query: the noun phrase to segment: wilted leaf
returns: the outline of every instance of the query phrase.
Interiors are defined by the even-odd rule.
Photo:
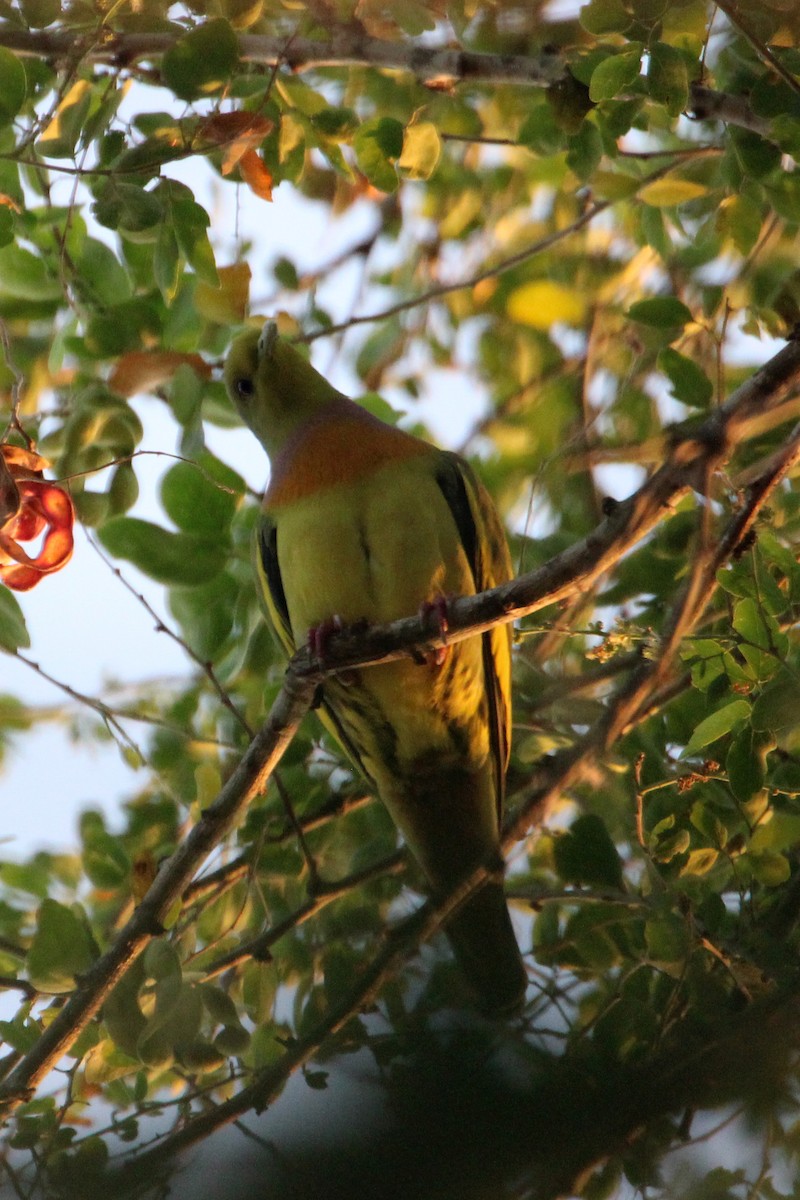
[[[211,367],[199,354],[168,350],[131,351],[118,358],[108,382],[111,390],[127,398],[142,393],[152,392],[169,380],[182,365],[190,366],[201,378],[208,379],[211,374]]]
[[[227,326],[243,323],[248,309],[251,274],[249,263],[241,262],[232,265],[218,268],[218,286],[213,286],[202,280],[198,282],[195,291],[195,301],[198,310],[205,319]]]

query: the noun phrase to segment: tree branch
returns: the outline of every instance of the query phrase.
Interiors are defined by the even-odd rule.
[[[585,737],[568,749],[552,756],[542,763],[517,812],[506,822],[501,843],[505,849],[525,834],[534,820],[541,820],[551,805],[570,786],[579,780],[591,760],[610,747],[646,709],[645,699],[663,679],[681,636],[700,618],[712,594],[716,572],[733,553],[775,487],[800,457],[800,426],[789,439],[779,458],[774,457],[764,475],[752,484],[744,500],[717,540],[710,540],[668,619],[657,658],[645,661],[621,687],[601,718]],[[342,1000],[331,1009],[304,1038],[292,1043],[278,1062],[256,1073],[252,1082],[232,1097],[188,1120],[183,1127],[128,1161],[111,1176],[115,1195],[122,1195],[141,1180],[141,1176],[251,1110],[260,1111],[278,1094],[289,1077],[314,1056],[319,1047],[376,997],[382,985],[420,943],[430,938],[465,900],[493,876],[493,866],[479,866],[457,889],[439,902],[429,901],[389,933],[385,944]],[[746,408],[749,397],[739,390],[740,404]],[[704,466],[710,471],[714,456],[709,456]],[[724,443],[717,446],[717,457],[724,453]]]
[[[95,963],[32,1050],[23,1059],[0,1090],[0,1104],[13,1109],[47,1073],[93,1017],[119,978],[157,932],[174,901],[183,895],[202,859],[237,822],[250,800],[263,790],[266,779],[292,738],[323,674],[401,657],[427,639],[431,646],[455,641],[536,610],[588,586],[650,531],[682,494],[693,487],[702,490],[711,470],[728,456],[743,438],[789,416],[800,380],[800,343],[792,341],[697,427],[675,433],[669,458],[628,500],[617,505],[593,533],[534,572],[478,596],[456,600],[450,605],[448,638],[431,638],[419,618],[409,618],[385,627],[332,635],[324,667],[312,660],[307,648],[296,653],[269,718],[220,794],[156,878],[145,897],[108,951]],[[527,791],[523,805],[504,830],[503,847],[518,839],[564,790],[579,778],[589,757],[618,738],[661,675],[649,661],[631,676],[600,722],[580,742],[546,761]],[[767,475],[749,486],[749,500],[703,566],[704,581],[740,540],[765,498],[798,451],[795,439],[777,461],[773,455]],[[421,908],[416,938],[430,936],[465,899],[488,879],[492,870],[480,867],[446,902]],[[694,572],[690,602],[685,592],[664,637],[662,660],[673,651],[677,634],[699,616],[709,597]],[[406,952],[406,941],[399,950],[394,942],[368,969],[360,987],[358,1005],[372,995]],[[326,1034],[334,1031],[345,1019],[325,1023]],[[291,1054],[292,1068],[306,1059]]]
[[[283,65],[296,72],[333,67],[370,67],[387,70],[405,70],[427,84],[444,87],[463,82],[489,84],[513,84],[545,88],[568,77],[569,69],[560,53],[546,49],[530,55],[490,54],[452,48],[423,46],[409,41],[387,41],[367,36],[351,28],[335,30],[329,41],[244,34],[238,36],[241,60],[274,68]],[[87,35],[82,55],[87,60],[122,67],[139,60],[159,60],[181,37],[181,33],[113,33],[106,29],[96,36]],[[699,120],[721,120],[767,135],[770,124],[754,114],[750,105],[739,97],[720,93],[696,83],[690,85],[688,110]],[[76,37],[68,30],[25,30],[0,21],[0,45],[23,56],[61,59],[76,56]]]
[[[800,411],[800,342],[791,341],[699,424],[673,428],[666,461],[626,500],[610,504],[608,515],[590,534],[538,568],[494,589],[473,596],[454,599],[449,605],[447,636],[434,635],[419,617],[404,618],[382,627],[347,629],[332,634],[326,646],[326,661],[321,665],[305,647],[296,652],[291,665],[298,674],[334,671],[398,659],[412,653],[454,643],[501,622],[510,622],[586,590],[648,534],[689,490],[703,488],[709,464],[728,460],[738,444],[753,435],[782,422],[797,418]]]
[[[266,780],[290,742],[311,701],[317,682],[313,675],[301,678],[290,672],[265,723],[217,797],[159,873],[143,899],[108,950],[88,970],[53,1021],[0,1088],[0,1106],[7,1114],[24,1101],[66,1052],[99,1009],[116,983],[153,937],[163,932],[163,923],[175,901],[181,897],[204,858],[238,822],[251,800],[263,792]]]

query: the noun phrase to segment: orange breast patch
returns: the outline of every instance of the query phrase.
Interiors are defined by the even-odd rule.
[[[390,462],[395,462],[434,452],[434,448],[419,439],[385,424],[365,413],[356,416],[322,421],[303,431],[303,436],[296,443],[288,445],[273,464],[270,483],[264,498],[264,508],[273,509],[290,504],[319,491],[366,477]]]

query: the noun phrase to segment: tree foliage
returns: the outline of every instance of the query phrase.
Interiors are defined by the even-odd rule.
[[[797,1143],[788,1101],[796,1099],[800,805],[799,495],[800,297],[800,16],[786,0],[591,0],[583,6],[430,0],[298,5],[282,0],[195,0],[187,5],[0,2],[0,384],[7,423],[0,475],[0,649],[26,655],[25,591],[68,564],[72,512],[134,592],[142,575],[164,587],[155,618],[186,654],[181,681],[81,699],[135,767],[127,726],[147,719],[146,766],[120,801],[121,832],[94,808],[81,813],[79,847],[0,863],[0,975],[16,1011],[1,1023],[5,1104],[17,1194],[140,1189],[182,1149],[274,1099],[295,1071],[322,1090],[328,1064],[355,1050],[373,1055],[390,1089],[430,1077],[436,1014],[470,1002],[438,931],[447,910],[418,902],[420,882],[385,815],[306,711],[318,676],[304,654],[287,680],[258,608],[248,551],[259,498],[208,442],[237,424],[217,370],[234,330],[249,316],[278,314],[284,332],[343,351],[368,405],[396,420],[377,392],[409,413],[444,380],[449,404],[480,397],[480,413],[461,440],[506,517],[520,580],[494,595],[453,605],[452,633],[516,615],[515,736],[507,818],[508,882],[533,980],[523,1021],[474,1033],[481,1055],[514,1054],[525,1098],[497,1100],[495,1141],[515,1178],[506,1195],[609,1194],[624,1174],[633,1187],[657,1187],[661,1154],[687,1131],[682,1109],[735,1104],[768,1122],[768,1145],[791,1162]],[[348,249],[311,269],[282,253],[264,263],[257,242],[277,187],[357,230]],[[169,415],[157,513],[139,503],[143,402]],[[332,638],[332,665],[364,663],[425,639],[413,617],[398,629]],[[769,1162],[704,1181],[714,1195],[778,1194]],[[36,728],[36,713],[2,697],[0,746]],[[763,1116],[770,1092],[785,1106]]]

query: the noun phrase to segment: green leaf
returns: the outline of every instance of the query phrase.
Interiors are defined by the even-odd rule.
[[[710,847],[691,851],[688,856],[687,860],[682,866],[679,872],[679,876],[701,876],[707,874],[716,864],[720,856],[719,851]]]
[[[688,830],[682,829],[668,836],[659,837],[653,851],[654,858],[660,862],[670,862],[674,858],[687,851],[691,843],[691,838]]]
[[[174,229],[167,221],[163,221],[159,227],[153,261],[155,282],[162,293],[166,301],[170,302],[174,299],[178,289],[181,265],[178,244]]]
[[[752,132],[731,125],[728,130],[729,142],[738,164],[745,175],[760,180],[771,174],[779,167],[781,159],[780,149],[773,143]]]
[[[581,182],[587,181],[592,175],[599,163],[603,152],[603,144],[601,134],[592,120],[585,120],[575,135],[571,138],[566,158],[567,164]]]
[[[94,238],[86,238],[83,243],[76,265],[81,277],[75,282],[91,296],[93,301],[104,306],[111,306],[128,300],[132,292],[130,280],[126,271],[113,251],[103,243]]]
[[[20,7],[26,23],[35,28],[42,28],[56,21],[62,15],[63,7],[61,0],[20,0]]]
[[[725,591],[734,596],[741,597],[756,597],[757,591],[751,563],[745,559],[741,560],[717,572],[717,582]]]
[[[754,877],[766,887],[777,887],[784,883],[790,878],[791,872],[790,862],[786,856],[780,853],[772,851],[766,851],[760,854],[752,854],[748,855],[748,861]]]
[[[691,940],[686,920],[675,914],[648,920],[645,924],[645,941],[649,959],[654,962],[664,962],[671,963],[683,961],[690,950]]]
[[[769,851],[795,850],[800,842],[800,814],[777,811],[773,809],[768,811],[766,818],[758,825],[750,841],[750,849],[754,854]]]
[[[358,120],[357,115],[353,109],[344,107],[326,107],[311,116],[311,125],[326,137],[335,140],[345,140],[351,136],[358,126]]]
[[[160,186],[160,194],[165,198],[165,210],[171,223],[179,250],[201,280],[216,288],[219,283],[213,251],[208,237],[209,217],[205,209],[195,201],[191,191],[184,185],[171,180]]]
[[[98,193],[92,208],[93,214],[100,223],[136,241],[155,241],[159,224],[164,217],[164,206],[162,194],[157,191],[147,191],[142,187],[112,178]]]
[[[400,158],[403,149],[404,129],[400,122],[392,118],[383,117],[370,120],[360,126],[353,138],[353,146],[359,168],[371,183],[381,191],[390,192],[396,190],[398,183],[397,171],[394,164]]]
[[[0,647],[11,652],[21,648],[26,648],[30,646],[30,637],[27,629],[23,612],[15,596],[5,586],[0,586]]]
[[[242,588],[228,572],[221,572],[215,579],[191,588],[172,588],[169,597],[170,609],[180,623],[185,636],[192,649],[206,661],[214,661],[233,629],[237,603]]]
[[[388,0],[387,6],[392,17],[403,32],[412,37],[417,37],[436,28],[436,19],[430,5],[421,0]]]
[[[69,89],[59,104],[53,117],[36,144],[43,157],[74,157],[76,145],[80,137],[92,103],[92,87],[88,81],[79,78]]]
[[[590,99],[596,103],[614,98],[620,93],[625,91],[638,79],[640,72],[642,49],[641,43],[632,42],[627,48],[603,60],[595,69],[590,80],[589,91]]]
[[[95,956],[95,948],[85,920],[78,917],[73,909],[65,906],[50,898],[42,900],[37,916],[37,926],[27,957],[27,966],[29,978],[35,987],[46,993],[60,993],[72,990],[75,984],[75,976],[89,967]]]
[[[12,244],[0,248],[0,295],[6,295],[21,299],[35,301],[60,299],[62,292],[57,276],[48,270],[43,260],[24,247]]]
[[[206,583],[223,569],[230,552],[229,542],[223,537],[211,538],[182,533],[171,533],[152,523],[136,518],[121,516],[110,519],[99,531],[100,541],[111,555],[130,561],[151,578],[168,585],[189,586]]]
[[[26,99],[27,87],[26,73],[22,63],[16,56],[4,47],[0,47],[0,125],[10,123],[19,111]]]
[[[162,71],[165,84],[181,99],[190,100],[216,92],[230,78],[238,61],[238,42],[235,32],[227,20],[220,18],[204,23],[182,37],[165,53],[162,64]]]
[[[658,366],[670,380],[675,397],[684,404],[699,408],[707,408],[713,395],[713,384],[706,374],[694,361],[670,347],[660,350],[658,357]]]
[[[0,210],[0,247],[7,245],[14,241],[15,231],[15,221],[14,216],[10,209],[3,206]]]
[[[623,885],[622,864],[618,853],[603,821],[595,814],[586,814],[577,818],[564,835],[558,838],[554,844],[556,866],[560,876],[569,882],[621,889]]]
[[[168,470],[161,482],[161,499],[167,514],[180,530],[210,540],[221,537],[227,540],[229,528],[244,490],[244,481],[209,453],[198,456],[197,465],[181,461]]]
[[[792,727],[800,723],[800,681],[795,674],[784,668],[772,682],[768,684],[754,702],[751,717],[751,722],[754,729],[764,731],[775,731]]]
[[[719,207],[716,218],[716,229],[724,239],[732,241],[737,251],[744,256],[750,253],[757,242],[761,232],[763,222],[761,206],[747,196],[737,195],[724,198]]]
[[[695,753],[700,749],[712,743],[731,731],[740,722],[747,719],[750,714],[751,708],[750,704],[745,699],[738,699],[722,707],[698,724],[680,757],[685,758]]]
[[[764,649],[768,649],[770,645],[770,639],[765,623],[755,602],[752,598],[745,598],[738,601],[734,607],[733,628],[747,641]]]
[[[130,861],[123,845],[119,839],[108,833],[101,814],[89,810],[82,815],[80,824],[83,847],[82,861],[88,878],[96,887],[112,889],[118,888],[128,879],[131,866]]]
[[[732,740],[726,757],[725,766],[733,794],[744,804],[763,788],[766,778],[766,746],[771,744],[771,736],[766,744],[764,736],[748,726]]]
[[[787,760],[778,764],[771,776],[771,785],[776,792],[783,792],[793,796],[800,795],[800,763],[791,760]]]
[[[670,116],[677,117],[687,108],[689,95],[689,84],[686,58],[680,51],[662,41],[650,46],[647,78],[650,94],[653,100],[665,107]]]
[[[718,849],[724,848],[728,840],[728,833],[726,827],[719,819],[711,804],[704,800],[698,800],[692,806],[690,813],[691,824],[710,842]]]
[[[636,302],[629,309],[627,315],[633,320],[658,328],[669,329],[682,327],[693,320],[690,310],[678,298],[671,296],[651,298]]]
[[[632,17],[620,0],[592,0],[581,8],[579,14],[579,22],[587,32],[594,35],[602,35],[610,33],[624,32],[632,23]]]
[[[775,674],[778,664],[777,658],[785,653],[786,645],[786,638],[779,628],[776,621],[759,606],[754,599],[748,597],[738,600],[734,607],[733,626],[743,640],[739,646],[739,651],[751,669],[754,678],[760,681],[765,681]]]
[[[532,105],[528,115],[519,130],[518,137],[520,143],[539,155],[545,157],[555,154],[563,148],[566,143],[564,130],[557,120],[557,116],[552,105],[546,101],[541,101]]]

